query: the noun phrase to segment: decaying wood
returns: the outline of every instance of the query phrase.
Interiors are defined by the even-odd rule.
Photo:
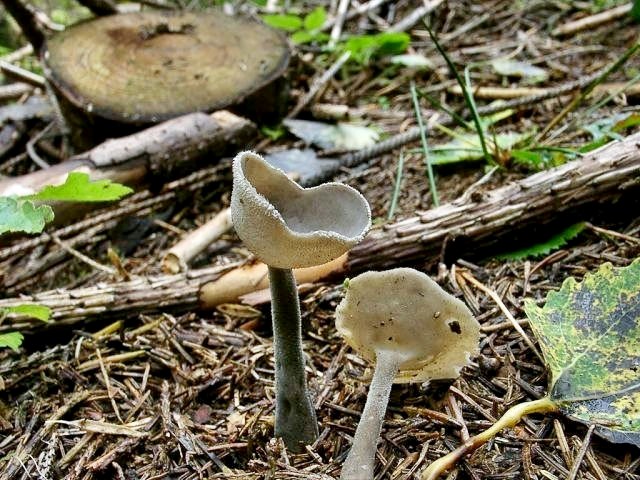
[[[632,8],[632,4],[631,2],[607,10],[566,23],[554,29],[551,33],[554,36],[562,36],[569,35],[592,28],[595,28],[605,23],[613,21],[624,16],[628,15]]]
[[[569,214],[581,211],[586,205],[611,204],[624,195],[634,195],[640,185],[640,134],[634,134],[621,141],[613,142],[579,159],[566,164],[531,176],[497,189],[446,204],[417,216],[373,231],[351,251],[347,265],[348,270],[377,269],[417,260],[425,262],[439,257],[445,244],[449,248],[456,242],[472,245],[474,250],[483,246],[514,238],[514,232],[528,226],[538,227]]]
[[[226,111],[220,111],[209,115],[202,113],[194,113],[170,120],[129,136],[107,141],[85,153],[73,157],[66,161],[47,169],[37,171],[29,174],[0,181],[0,195],[21,194],[29,194],[37,191],[45,185],[63,183],[70,171],[83,171],[89,174],[92,179],[108,179],[132,186],[148,181],[153,181],[154,176],[165,181],[196,168],[198,161],[213,155],[218,158],[228,152],[234,151],[248,143],[256,131],[254,123]],[[76,207],[63,204],[56,207],[57,217],[64,213],[67,219],[73,213],[83,213]]]
[[[17,299],[0,300],[0,307],[19,304],[34,303],[50,307],[53,311],[51,325],[72,325],[92,319],[128,315],[139,313],[152,312],[186,311],[199,308],[199,293],[202,286],[220,276],[223,272],[239,265],[232,264],[227,266],[196,270],[183,275],[165,275],[148,278],[138,278],[125,282],[102,283],[95,286],[64,291],[60,289],[31,295],[24,295]],[[7,319],[0,326],[0,331],[18,329],[25,332],[43,327],[28,319],[16,317]]]
[[[104,15],[108,15],[118,13],[118,9],[115,3],[111,0],[79,0],[79,3],[86,7],[90,10],[96,15],[100,16]]]
[[[499,99],[509,99],[520,98],[535,95],[547,95],[553,89],[538,87],[479,87],[473,90],[474,98]],[[598,85],[594,89],[594,94],[607,95],[618,91],[625,94],[628,97],[635,97],[640,96],[640,85],[636,84],[626,85],[620,81]],[[457,85],[448,89],[449,92],[458,95],[462,95],[462,89]]]
[[[585,207],[608,204],[612,209],[616,200],[636,196],[640,186],[640,132],[621,141],[613,142],[579,159],[559,167],[538,173],[495,190],[467,195],[417,216],[374,230],[348,254],[328,264],[298,272],[299,283],[321,280],[346,271],[354,273],[367,269],[378,269],[416,262],[422,265],[436,261],[442,255],[443,247],[462,243],[473,246],[474,252],[485,246],[513,239],[514,231],[548,222],[581,211],[588,217]],[[209,308],[221,303],[236,301],[240,296],[266,287],[266,267],[261,262],[236,268],[221,276],[222,268],[192,271],[186,274],[146,278],[66,291],[57,290],[16,298],[0,300],[0,307],[35,302],[52,307],[54,324],[71,324],[111,314],[123,316],[147,312]],[[8,318],[0,327],[0,332],[18,328],[24,332],[42,327],[41,322]]]
[[[208,112],[230,109],[252,118],[278,116],[286,104],[286,92],[283,75],[289,63],[290,48],[282,33],[250,18],[226,15],[220,10],[193,12],[182,10],[170,11],[151,10],[108,15],[75,24],[48,38],[42,58],[43,68],[69,124],[73,129],[72,141],[86,149],[104,140],[104,132],[129,133],[135,129],[195,111]],[[84,0],[95,5],[106,0]],[[101,11],[110,8],[102,4]]]
[[[232,228],[230,212],[229,208],[225,208],[202,225],[184,236],[181,240],[169,249],[162,259],[162,267],[164,272],[169,273],[176,273],[186,270],[188,262],[204,250],[210,244]]]
[[[0,71],[6,75],[17,80],[30,84],[38,88],[45,88],[45,80],[42,76],[20,67],[12,64],[4,60],[0,60]]]
[[[23,82],[19,82],[6,85],[0,85],[0,101],[10,100],[18,98],[33,91],[33,86]]]

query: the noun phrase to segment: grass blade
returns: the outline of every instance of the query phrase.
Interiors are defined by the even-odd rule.
[[[462,79],[455,66],[446,52],[441,46],[437,38],[429,26],[425,21],[425,26],[438,52],[442,55],[450,70],[455,77],[462,90],[465,101],[470,110],[475,128],[479,137],[484,157],[488,164],[493,164],[494,162],[492,157],[489,153],[487,149],[480,117],[470,88],[470,82],[468,74],[468,69],[465,69],[466,82]]]
[[[420,131],[421,141],[427,167],[429,182],[433,200],[434,206],[439,206],[439,199],[435,182],[433,170],[429,153],[426,135],[426,129],[423,121],[417,94],[415,83],[412,81],[410,85],[412,99],[416,117]]]
[[[550,122],[537,137],[536,142],[541,142],[556,125],[583,102],[586,97],[592,92],[594,88],[606,80],[608,76],[621,68],[640,48],[640,41],[636,41],[630,48],[626,50],[624,54],[607,68],[595,79],[584,88],[579,95],[576,95],[572,101],[560,112]]]

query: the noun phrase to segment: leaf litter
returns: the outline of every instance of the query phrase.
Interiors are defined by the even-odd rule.
[[[365,399],[367,366],[337,339],[332,319],[340,288],[339,281],[305,287],[302,302],[305,313],[310,381],[325,429],[319,442],[303,455],[290,455],[271,437],[273,376],[267,309],[260,305],[261,316],[236,315],[232,309],[209,312],[163,313],[111,323],[89,324],[55,338],[51,333],[31,336],[20,354],[1,353],[0,363],[0,478],[22,478],[25,468],[36,473],[50,447],[55,449],[56,467],[62,478],[116,478],[119,467],[127,478],[303,478],[328,480],[337,477]],[[377,455],[387,463],[377,465],[382,478],[413,478],[429,463],[451,450],[467,436],[480,432],[509,406],[544,394],[547,384],[545,369],[488,296],[470,287],[460,272],[470,272],[498,294],[531,336],[521,305],[524,296],[541,300],[570,276],[579,279],[605,261],[624,267],[640,254],[637,242],[585,231],[570,246],[530,261],[470,263],[471,253],[440,269],[439,282],[466,302],[482,322],[481,356],[452,385],[400,386],[394,389]],[[619,446],[614,449],[595,437],[589,441],[584,428],[561,417],[532,417],[517,429],[500,434],[490,449],[480,449],[459,464],[458,478],[566,478],[584,445],[586,458],[578,467],[577,478],[640,477],[637,449]],[[384,133],[402,132],[406,119],[413,117],[405,85],[377,77],[379,70],[359,68],[328,88],[321,101],[354,105]],[[497,48],[507,52],[510,40],[506,33],[518,20],[512,1],[480,6],[481,13],[469,8],[451,12],[450,32],[464,28],[444,45],[461,63],[487,59],[487,53],[469,51],[469,34],[480,34]],[[566,55],[555,59],[575,72],[590,71],[599,57],[580,50],[585,44],[619,53],[626,37],[624,29],[590,31],[561,45],[545,45],[546,33],[530,38],[541,55]],[[202,171],[176,187],[194,194],[171,219],[181,229],[189,229],[225,203],[225,170]],[[363,189],[379,219],[388,213],[398,152],[346,176],[349,183]],[[76,259],[67,259],[23,281],[18,289],[27,292],[110,280],[105,273],[92,271]],[[397,196],[396,219],[431,207],[421,157],[406,151],[401,190]],[[157,255],[177,238],[178,233],[155,228],[123,261],[133,275],[154,273]],[[439,190],[445,202],[464,194],[483,175],[474,164],[437,172]],[[178,196],[142,191],[124,206],[147,205],[137,211],[142,216],[167,210]],[[549,121],[560,100],[554,99],[524,117],[516,115],[508,129],[519,133]],[[88,241],[79,237],[76,244],[99,259],[109,242],[105,238],[116,206],[98,211],[105,225]],[[109,425],[139,425],[149,436],[126,438],[82,429],[82,419]],[[242,250],[227,251],[229,245],[240,247],[230,236],[212,247],[196,266],[242,259]],[[3,271],[14,272],[52,252],[58,247],[45,242],[37,251],[3,263]],[[631,238],[638,238],[638,223],[628,211],[623,220],[601,220]],[[498,171],[482,187],[490,188],[522,175],[517,171]],[[542,23],[558,12],[547,6],[522,14]],[[437,78],[417,78],[444,97],[447,86]],[[551,85],[566,78],[550,61],[541,63],[551,72]],[[416,48],[438,68],[439,57],[430,54],[428,46]],[[448,136],[434,133],[429,146],[447,142]],[[434,16],[442,27],[447,11]],[[574,146],[581,146],[587,135],[573,139]],[[425,33],[418,23],[414,40]],[[8,464],[10,451],[18,457]]]

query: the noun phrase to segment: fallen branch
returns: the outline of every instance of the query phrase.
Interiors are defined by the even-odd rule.
[[[364,241],[345,255],[323,266],[294,271],[299,284],[320,281],[332,276],[417,262],[421,265],[438,261],[446,244],[447,249],[462,244],[472,246],[474,252],[500,242],[507,244],[514,238],[514,232],[533,226],[537,228],[563,216],[570,216],[605,203],[610,206],[621,197],[634,198],[640,188],[640,132],[622,140],[613,142],[579,159],[559,167],[538,173],[495,190],[467,196],[419,215],[372,231]],[[219,304],[237,301],[238,297],[267,287],[266,268],[261,262],[235,268],[221,276],[224,267],[205,270],[193,270],[185,274],[160,276],[66,291],[58,290],[10,299],[0,300],[0,307],[34,302],[52,307],[54,324],[72,324],[110,315],[122,316],[161,311],[180,311],[197,308],[212,308]],[[0,332],[19,328],[23,332],[43,327],[41,322],[20,318],[8,318],[0,326]]]
[[[31,295],[24,295],[19,298],[0,300],[0,308],[4,306],[29,303],[35,303],[52,308],[52,321],[47,326],[74,325],[91,319],[167,311],[180,312],[199,308],[199,291],[206,284],[217,278],[226,271],[240,265],[232,264],[227,266],[196,270],[182,275],[164,275],[147,278],[142,277],[126,282],[101,283],[94,286],[67,290],[58,289]],[[17,330],[24,332],[40,328],[30,319],[19,317],[5,319],[0,325],[0,331]]]
[[[0,85],[0,101],[10,100],[18,98],[33,91],[33,86],[27,83],[22,82],[19,82],[6,85]]]
[[[473,90],[474,98],[497,99],[507,100],[535,95],[546,95],[552,92],[552,87],[548,88],[540,87],[479,87]],[[606,83],[598,85],[594,89],[594,94],[609,94],[616,91],[621,91],[628,97],[635,97],[640,96],[640,84],[629,85],[626,89],[624,83],[620,82],[614,82],[612,83]],[[449,92],[456,95],[462,95],[462,89],[457,85],[448,89]]]
[[[187,263],[204,250],[214,241],[232,228],[230,212],[229,208],[224,208],[223,210],[199,227],[185,235],[181,240],[169,249],[162,259],[162,268],[165,273],[176,273],[187,270]]]
[[[584,30],[591,29],[625,16],[632,10],[632,3],[628,3],[601,12],[596,14],[587,16],[564,24],[554,29],[551,33],[554,36],[559,36],[570,35]]]
[[[62,183],[70,171],[79,170],[87,172],[93,180],[106,178],[132,186],[148,181],[153,181],[153,177],[160,178],[164,181],[196,168],[197,162],[208,155],[219,157],[226,152],[233,152],[246,144],[255,133],[255,125],[250,121],[226,111],[219,111],[209,115],[202,113],[194,113],[175,118],[128,136],[107,141],[84,153],[75,156],[55,166],[18,177],[12,177],[0,181],[0,195],[25,194],[36,192],[45,185]],[[67,221],[71,215],[85,213],[77,205],[61,204],[56,207],[57,216],[64,212]]]

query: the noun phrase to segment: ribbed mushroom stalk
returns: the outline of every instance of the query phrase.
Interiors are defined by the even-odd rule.
[[[373,378],[362,415],[355,434],[351,450],[343,466],[341,480],[366,480],[374,478],[374,464],[376,448],[393,383],[421,382],[436,379],[455,378],[478,348],[479,325],[465,304],[447,293],[424,273],[408,268],[399,268],[381,272],[367,272],[349,280],[345,296],[336,311],[336,323],[338,331],[352,347],[366,359],[375,363]]]
[[[318,429],[314,410],[307,389],[301,340],[301,326],[299,300],[292,269],[319,265],[337,258],[361,240],[370,227],[370,209],[364,197],[353,188],[339,183],[328,183],[312,188],[304,189],[288,178],[284,172],[271,166],[255,153],[243,152],[236,156],[233,165],[233,187],[231,203],[232,222],[238,235],[249,249],[268,266],[272,303],[272,315],[274,339],[276,398],[275,435],[283,438],[286,445],[291,451],[299,451],[304,444],[312,443],[318,437]]]

